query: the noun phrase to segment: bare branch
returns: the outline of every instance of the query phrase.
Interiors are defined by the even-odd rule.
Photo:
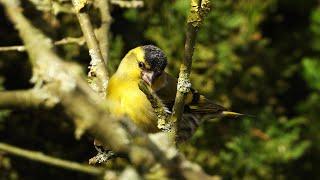
[[[130,1],[124,0],[111,0],[111,3],[115,5],[117,5],[122,8],[140,8],[144,6],[144,2],[141,0],[134,0]]]
[[[104,60],[105,65],[107,68],[107,64],[109,56],[109,45],[110,33],[109,31],[112,19],[110,14],[109,5],[109,0],[96,0],[97,6],[101,15],[101,25],[97,32],[97,35],[102,56]]]
[[[61,105],[74,121],[77,126],[77,134],[79,135],[87,129],[102,142],[110,147],[115,151],[120,152],[129,152],[129,143],[126,134],[117,121],[106,112],[107,106],[107,102],[102,100],[96,93],[94,93],[83,78],[82,71],[78,65],[71,63],[66,63],[52,51],[53,43],[37,29],[33,27],[29,21],[23,16],[18,0],[1,0],[8,16],[18,30],[28,52],[30,61],[33,66],[33,76],[32,80],[39,85],[41,89],[45,89],[53,95],[58,97]]]
[[[183,63],[181,64],[177,88],[177,92],[175,102],[173,109],[173,114],[171,120],[174,125],[174,130],[172,131],[173,137],[177,140],[178,136],[179,124],[183,123],[182,120],[182,116],[184,109],[185,99],[187,94],[190,90],[191,84],[189,78],[191,70],[192,64],[192,58],[194,50],[195,40],[196,42],[197,33],[199,26],[203,20],[203,18],[209,10],[209,6],[210,2],[209,0],[190,0],[190,7],[191,5],[190,11],[187,22],[187,26],[185,46]]]
[[[171,124],[168,121],[170,116],[161,100],[158,98],[156,94],[152,92],[152,90],[148,88],[148,87],[144,81],[140,81],[142,82],[139,82],[139,88],[146,96],[150,102],[157,116],[158,122],[157,127],[162,130],[167,131],[171,128]]]
[[[64,38],[60,40],[54,42],[53,44],[56,45],[60,45],[73,44],[77,44],[81,46],[84,45],[85,42],[83,37],[76,38],[72,37],[67,37],[65,38]],[[26,51],[26,50],[25,46],[21,45],[17,45],[15,46],[10,46],[0,47],[0,52],[3,51],[17,51],[22,52]]]
[[[67,37],[65,38],[64,38],[58,41],[56,41],[52,44],[57,45],[73,44],[77,44],[81,46],[85,44],[85,41],[83,37]]]
[[[116,152],[120,152],[128,154],[134,154],[134,151],[131,151],[131,145],[127,138],[126,131],[119,123],[119,120],[116,120],[107,113],[108,106],[108,102],[102,99],[94,93],[84,80],[82,79],[81,75],[77,70],[76,65],[72,64],[65,65],[62,60],[52,52],[50,42],[41,32],[34,28],[26,18],[22,14],[20,10],[18,12],[19,6],[12,6],[12,0],[1,0],[5,6],[8,15],[19,32],[21,37],[24,42],[30,57],[31,63],[38,72],[37,78],[42,78],[47,84],[42,88],[47,88],[48,91],[59,98],[62,106],[69,115],[74,118],[76,124],[80,130],[78,131],[84,131],[87,129],[104,144]],[[146,135],[144,135],[145,139],[142,144],[149,144],[147,149],[160,161],[170,161],[166,158],[160,150],[156,150],[156,147],[148,139]],[[134,132],[140,132],[138,135],[144,134],[136,128],[138,131],[127,131],[134,136],[132,137],[137,137]],[[48,87],[51,84],[57,84],[57,86]],[[130,129],[136,127],[131,123]]]
[[[16,147],[8,144],[2,143],[0,141],[0,151],[6,152],[17,156],[44,163],[50,165],[60,167],[66,169],[77,171],[94,175],[101,175],[104,173],[104,169],[82,164],[75,162],[64,160],[46,155],[41,152],[27,150]]]
[[[22,45],[17,45],[13,46],[6,46],[0,47],[0,52],[3,51],[15,51],[24,52],[25,51],[25,47]]]
[[[37,108],[51,108],[55,106],[59,101],[59,99],[51,95],[47,92],[43,90],[39,89],[33,89],[31,90],[27,90],[7,91],[0,91],[0,109],[11,109],[9,108],[16,109]]]
[[[90,56],[91,56],[90,69],[88,76],[89,78],[89,83],[92,89],[99,93],[102,97],[105,97],[106,90],[108,82],[108,74],[106,70],[106,66],[96,37],[88,14],[85,10],[85,8],[86,0],[72,0],[72,2],[76,11],[77,16],[88,47]]]

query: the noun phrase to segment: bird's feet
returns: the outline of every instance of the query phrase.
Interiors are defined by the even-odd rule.
[[[113,151],[109,150],[105,150],[102,146],[96,146],[95,144],[95,148],[97,151],[98,152],[97,155],[89,159],[89,164],[92,165],[100,164],[105,163],[111,159],[115,158],[116,156],[116,155]]]

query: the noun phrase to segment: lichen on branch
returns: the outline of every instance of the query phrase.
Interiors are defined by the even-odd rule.
[[[171,125],[168,121],[170,116],[169,115],[168,110],[155,93],[154,94],[150,88],[148,88],[148,87],[144,81],[140,81],[139,83],[139,87],[142,92],[146,95],[152,106],[157,116],[157,120],[158,120],[157,126],[160,130],[167,131],[171,129]]]
[[[205,16],[210,10],[210,0],[190,0],[190,10],[187,21],[186,40],[185,42],[184,57],[183,61],[180,67],[180,71],[178,81],[177,91],[175,101],[173,108],[173,113],[171,118],[171,122],[174,126],[174,130],[172,132],[172,138],[175,142],[178,138],[179,124],[183,123],[183,119],[182,117],[184,109],[185,99],[187,94],[190,90],[191,84],[189,79],[191,71],[192,65],[192,57],[194,52],[194,48],[198,30]]]
[[[108,73],[107,73],[105,61],[101,52],[98,41],[94,32],[93,27],[88,14],[85,7],[88,3],[90,1],[86,0],[72,0],[73,6],[74,6],[79,23],[87,44],[89,50],[89,54],[91,58],[90,66],[89,67],[88,80],[90,85],[92,89],[99,93],[100,97],[105,97],[106,93],[106,89],[108,84]]]
[[[187,23],[191,23],[194,27],[199,27],[203,21],[204,18],[210,10],[211,4],[210,5],[210,0],[191,0],[190,3],[190,11],[187,19]]]

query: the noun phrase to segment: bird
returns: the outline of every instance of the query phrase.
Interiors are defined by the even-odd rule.
[[[157,126],[157,115],[145,93],[140,90],[139,85],[140,80],[144,81],[163,103],[167,109],[171,109],[174,103],[177,89],[177,78],[176,78],[165,71],[167,64],[167,58],[163,50],[154,45],[143,45],[130,50],[121,61],[116,71],[109,80],[106,98],[112,105],[109,110],[114,116],[127,116],[132,120],[135,125],[147,133],[155,133],[161,131]],[[196,89],[191,88],[187,95],[185,102],[185,109],[183,117],[187,119],[185,126],[182,126],[182,131],[187,131],[189,135],[180,139],[188,139],[195,131],[200,124],[199,116],[210,115],[216,117],[223,116],[236,117],[244,115],[242,114],[230,111],[220,105],[215,103],[199,93]]]

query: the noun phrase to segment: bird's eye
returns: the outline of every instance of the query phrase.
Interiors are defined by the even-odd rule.
[[[144,67],[145,69],[145,64],[143,62],[139,62],[138,64],[139,68],[143,69]]]

